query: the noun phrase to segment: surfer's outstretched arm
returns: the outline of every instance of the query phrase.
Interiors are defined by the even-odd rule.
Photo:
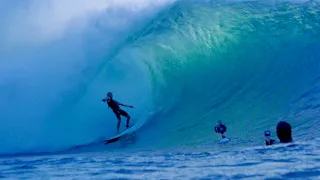
[[[133,108],[134,107],[130,105],[126,105],[119,102],[115,101],[117,104],[121,106]]]

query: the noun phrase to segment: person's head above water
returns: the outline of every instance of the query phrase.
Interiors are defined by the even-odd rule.
[[[218,124],[222,124],[222,121],[220,120],[218,120]]]
[[[107,93],[107,98],[113,99],[111,98],[113,98],[113,94],[110,92]]]
[[[271,134],[271,132],[268,128],[267,131],[266,129],[264,133],[265,137],[266,138],[270,138]]]
[[[284,121],[280,121],[277,126],[277,135],[281,143],[287,143],[292,142],[291,127],[292,126],[288,123]]]

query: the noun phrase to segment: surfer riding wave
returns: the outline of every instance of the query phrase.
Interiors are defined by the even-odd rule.
[[[117,101],[113,99],[113,94],[110,92],[108,92],[106,98],[102,99],[103,102],[107,102],[109,108],[111,108],[116,116],[118,121],[117,126],[117,133],[119,133],[120,126],[121,122],[121,116],[127,117],[126,128],[129,128],[130,119],[130,115],[125,111],[120,108],[120,106],[128,107],[133,108],[133,106],[129,105],[127,105],[120,103]]]

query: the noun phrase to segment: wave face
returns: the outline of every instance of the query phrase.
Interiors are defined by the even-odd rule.
[[[0,135],[2,142],[0,153],[52,151],[78,144],[90,142],[100,137],[114,134],[116,122],[114,115],[101,102],[107,91],[113,91],[117,100],[136,106],[135,110],[128,110],[134,121],[148,118],[148,122],[141,131],[135,146],[156,148],[189,146],[215,140],[213,128],[219,118],[228,126],[228,136],[236,138],[237,145],[252,145],[261,144],[262,131],[267,128],[274,128],[278,120],[285,120],[291,123],[295,139],[311,139],[319,134],[319,119],[317,115],[319,111],[320,77],[319,65],[320,57],[320,7],[318,1],[295,1],[279,3],[264,1],[245,2],[241,1],[172,1],[102,1],[96,0],[89,4],[84,1],[71,4],[57,1],[27,1],[28,9],[21,9],[25,2],[18,4],[4,3],[10,11],[4,11],[0,23],[5,24],[0,31],[1,44],[0,81],[1,90]],[[147,117],[150,111],[155,113],[151,116]]]
[[[189,146],[217,140],[213,128],[220,118],[228,127],[227,136],[233,138],[236,145],[255,145],[263,143],[263,131],[268,128],[274,131],[278,121],[283,120],[288,121],[293,127],[293,135],[296,140],[302,140],[311,139],[319,135],[319,95],[320,29],[320,16],[319,1],[295,1],[279,3],[268,1],[233,2],[213,1],[180,1],[172,7],[161,13],[139,36],[132,49],[143,53],[139,58],[149,64],[151,68],[155,99],[158,107],[162,107],[162,112],[157,115],[139,138],[142,145],[159,148],[183,146]]]

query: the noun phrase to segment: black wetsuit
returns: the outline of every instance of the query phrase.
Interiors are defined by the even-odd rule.
[[[119,119],[120,121],[120,115],[127,117],[129,117],[129,115],[124,110],[120,109],[119,105],[120,103],[112,99],[108,98],[107,100],[108,106],[112,109],[115,114],[118,120]]]
[[[225,125],[221,124],[217,125],[215,128],[215,132],[217,133],[221,133],[222,134],[227,131],[227,127]]]

